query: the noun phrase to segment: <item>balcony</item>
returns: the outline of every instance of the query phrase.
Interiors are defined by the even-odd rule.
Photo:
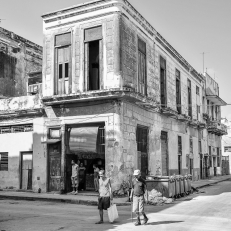
[[[227,135],[228,134],[227,131],[227,126],[223,124],[216,121],[211,121],[209,122],[208,123],[208,132],[221,136],[223,135]]]

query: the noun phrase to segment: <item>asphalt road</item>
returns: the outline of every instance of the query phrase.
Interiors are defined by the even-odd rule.
[[[87,230],[96,231],[137,231],[153,231],[151,230],[165,231],[231,231],[231,181],[227,181],[202,189],[203,193],[194,194],[176,201],[172,205],[156,206],[147,206],[146,209],[149,219],[148,225],[135,227],[131,220],[130,206],[118,207],[120,219],[115,223],[111,225],[108,221],[107,215],[105,212],[105,223],[100,225],[95,225],[95,222],[98,221],[98,211],[96,207],[80,205],[60,203],[39,202],[4,200],[0,200],[0,231],[56,231],[60,230],[67,231],[83,231]]]

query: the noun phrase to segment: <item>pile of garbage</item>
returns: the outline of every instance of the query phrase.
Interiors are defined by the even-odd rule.
[[[167,198],[162,195],[162,193],[157,191],[158,190],[153,189],[150,191],[148,191],[148,203],[152,205],[156,205],[169,204],[173,202],[174,200],[175,199],[169,198]]]

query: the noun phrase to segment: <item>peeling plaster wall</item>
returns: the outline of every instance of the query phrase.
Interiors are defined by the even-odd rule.
[[[0,186],[1,188],[12,187],[19,189],[20,185],[20,153],[23,152],[33,151],[33,132],[26,132],[24,133],[16,133],[0,134],[0,141],[1,143],[0,148],[0,152],[8,152],[8,171],[0,171]]]
[[[174,119],[163,116],[161,114],[148,111],[141,108],[136,105],[129,103],[123,102],[123,151],[124,159],[126,160],[127,176],[131,175],[134,169],[137,168],[137,152],[136,131],[137,125],[147,126],[149,130],[148,145],[149,171],[151,175],[161,175],[162,170],[161,147],[161,131],[165,131],[168,132],[168,143],[169,165],[170,175],[178,174],[178,136],[182,136],[182,175],[189,173],[189,169],[186,165],[186,154],[189,154],[189,139],[191,135],[193,139],[194,170],[194,180],[198,180],[199,170],[198,137],[198,133],[196,129],[190,129],[183,123],[179,122]]]
[[[12,32],[0,27],[0,70],[0,95],[9,97],[16,96],[23,96],[27,95],[28,72],[39,71],[42,69],[42,47],[27,40],[17,35]]]
[[[103,38],[103,78],[103,89],[120,88],[122,84],[121,82],[120,59],[120,34],[119,27],[120,15],[115,13],[116,14],[112,15],[98,19],[93,20],[89,20],[82,22],[76,23],[71,26],[64,26],[56,29],[50,30],[44,30],[44,44],[43,48],[44,52],[43,69],[43,96],[50,96],[54,94],[54,90],[55,74],[54,70],[55,68],[54,63],[55,55],[54,57],[55,50],[54,45],[55,35],[64,33],[68,31],[72,31],[72,43],[71,47],[72,57],[72,78],[71,85],[72,83],[71,93],[77,93],[85,91],[84,80],[84,29],[91,28],[97,26],[102,26]]]
[[[0,99],[0,114],[3,112],[22,110],[31,109],[38,109],[43,107],[39,95],[36,95],[32,96],[26,96],[16,97],[4,99]]]
[[[41,143],[46,135],[45,120],[44,118],[37,118],[33,120],[33,129],[34,127],[33,136],[33,164],[32,183],[32,187],[33,191],[37,192],[39,188],[40,188],[42,192],[46,192],[47,190],[46,184],[47,182],[47,154],[46,149],[47,151],[47,145],[42,143]]]

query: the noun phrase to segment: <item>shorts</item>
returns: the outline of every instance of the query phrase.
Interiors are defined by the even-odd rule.
[[[98,202],[98,209],[101,210],[107,210],[110,206],[111,205],[110,201],[110,197],[99,197]]]
[[[140,212],[138,213],[143,213],[144,211],[144,198],[143,194],[142,196],[135,196],[134,194],[133,199],[133,212],[137,213]]]
[[[72,185],[72,187],[76,187],[76,189],[79,185],[79,181],[78,177],[71,177]]]

